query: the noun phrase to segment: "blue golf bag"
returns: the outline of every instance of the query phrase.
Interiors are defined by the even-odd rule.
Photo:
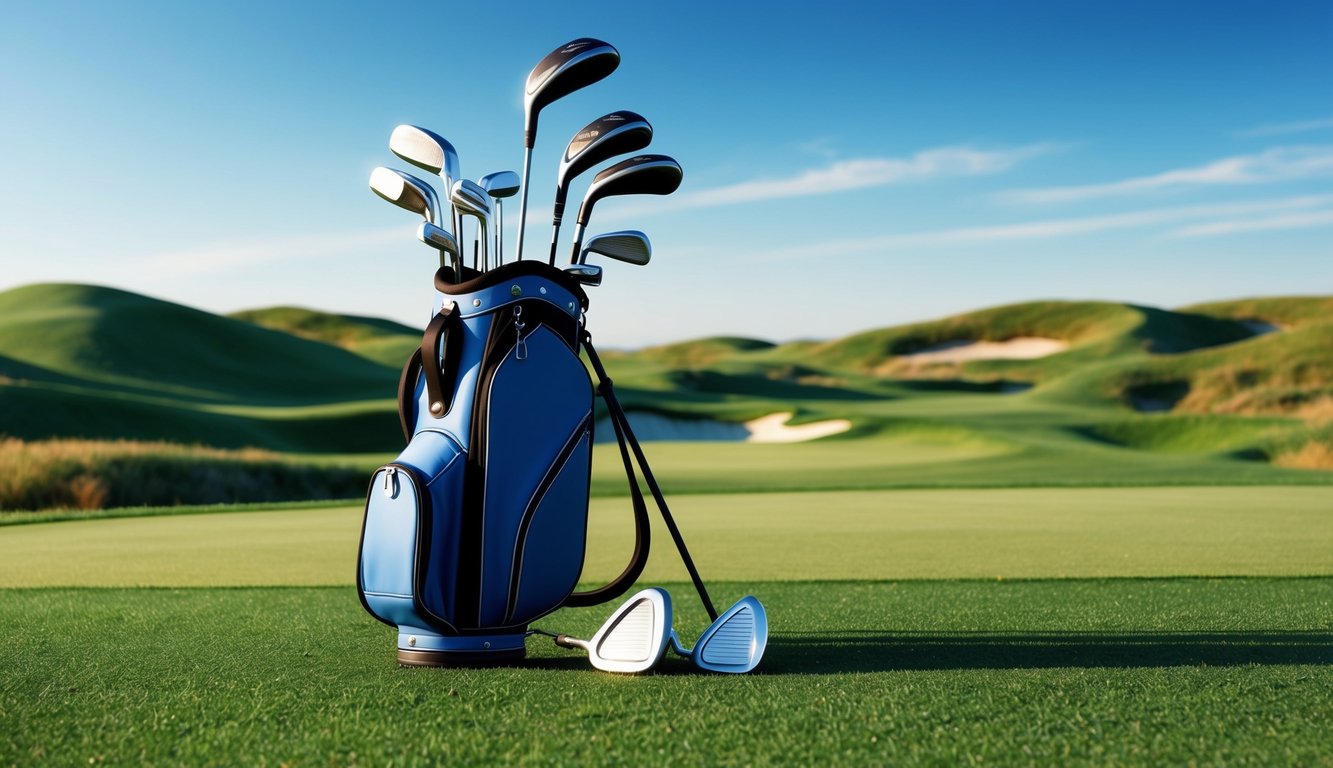
[[[588,297],[573,277],[543,262],[527,260],[504,265],[482,274],[464,268],[462,282],[455,282],[451,268],[441,268],[435,279],[440,308],[426,328],[421,345],[405,365],[399,387],[399,414],[408,444],[396,459],[374,472],[368,493],[358,561],[357,584],[362,604],[373,617],[398,628],[398,662],[405,665],[498,664],[524,658],[527,625],[561,607],[594,605],[620,597],[642,572],[650,549],[647,511],[629,455],[632,449],[703,596],[702,586],[620,407],[583,324]],[[634,552],[621,575],[601,588],[576,593],[584,561],[596,393],[604,399],[629,480],[636,533]],[[585,349],[600,381],[596,392],[579,352]]]

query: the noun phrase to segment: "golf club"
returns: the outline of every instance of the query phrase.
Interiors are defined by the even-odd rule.
[[[576,263],[580,253],[583,236],[593,208],[598,201],[606,197],[635,194],[647,194],[664,195],[674,192],[682,182],[683,172],[679,164],[668,156],[657,154],[647,154],[633,157],[606,168],[597,174],[586,192],[578,214],[574,241],[570,256],[570,263]]]
[[[440,253],[440,265],[445,267],[445,257],[447,253],[451,258],[455,282],[461,281],[461,254],[455,237],[446,230],[428,221],[423,221],[418,227],[417,236],[420,241],[437,249]]]
[[[602,267],[598,265],[578,264],[566,266],[563,271],[572,276],[579,282],[584,285],[597,286],[601,284],[603,272]]]
[[[622,110],[600,117],[576,133],[567,146],[558,171],[557,184],[553,208],[553,229],[550,249],[549,262],[554,267],[557,249],[558,237],[570,183],[576,177],[594,165],[615,156],[640,150],[648,146],[653,136],[652,126],[638,113]]]
[[[672,622],[671,600],[669,594],[660,588],[648,588],[627,599],[607,620],[589,642],[561,634],[555,637],[555,644],[568,648],[582,648],[588,652],[590,661],[595,668],[604,671],[633,674],[644,672],[652,668],[661,661],[669,644]]]
[[[390,168],[380,166],[373,169],[369,182],[370,188],[375,194],[399,207],[418,214],[431,223],[439,221],[440,211],[439,201],[433,188],[426,182],[410,174]]]
[[[454,207],[460,214],[476,217],[478,221],[478,230],[477,239],[474,243],[474,268],[485,271],[489,265],[488,231],[491,212],[489,197],[483,188],[471,180],[461,179],[455,182],[451,190],[450,199]],[[480,250],[480,259],[477,257]]]
[[[495,237],[497,266],[503,263],[503,214],[502,199],[514,196],[518,192],[520,184],[518,175],[513,171],[500,171],[483,176],[479,181],[480,186],[485,190],[493,200],[496,213]]]
[[[441,136],[427,129],[406,124],[396,126],[391,134],[388,147],[400,159],[440,177],[446,196],[451,192],[454,181],[461,177],[458,155],[452,144]],[[459,217],[451,206],[449,227],[453,229],[456,237],[461,237]]]
[[[579,256],[577,263],[581,265],[586,262],[588,254],[594,253],[635,265],[646,265],[651,260],[651,245],[646,235],[638,230],[625,230],[597,235],[589,240]]]
[[[721,614],[702,634],[692,650],[684,648],[675,632],[671,631],[670,642],[675,653],[690,658],[697,668],[709,671],[736,674],[747,673],[758,665],[766,648],[768,629],[766,610],[754,596],[746,596]]]
[[[524,163],[520,202],[517,259],[522,259],[532,154],[535,143],[540,110],[554,101],[604,78],[616,69],[620,61],[619,52],[608,43],[591,38],[579,38],[557,48],[545,56],[529,74],[525,87]]]

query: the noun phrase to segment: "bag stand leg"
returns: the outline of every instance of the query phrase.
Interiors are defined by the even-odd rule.
[[[589,359],[599,379],[598,389],[606,403],[610,416],[619,426],[617,437],[623,435],[633,454],[641,474],[648,485],[660,512],[704,606],[711,620],[715,621],[719,615],[710,598],[684,541],[683,537],[670,512],[661,489],[652,473],[641,447],[631,428],[627,417],[614,392],[611,379],[607,374],[597,353],[591,343],[590,333],[583,331],[583,345],[588,353]]]

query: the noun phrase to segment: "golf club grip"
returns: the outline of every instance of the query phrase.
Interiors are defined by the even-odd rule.
[[[565,601],[566,605],[574,607],[586,607],[603,603],[619,597],[638,579],[646,565],[651,546],[651,532],[646,503],[634,472],[632,461],[628,449],[623,425],[612,412],[611,420],[629,485],[635,524],[635,547],[629,563],[622,573],[607,585],[593,590],[572,593]],[[601,369],[598,360],[599,381],[598,390],[606,397],[614,397],[609,380]],[[590,358],[597,353],[589,348]],[[585,331],[585,347],[587,335]]]
[[[590,332],[584,330],[582,335],[583,345],[599,379],[599,389],[607,406],[621,446],[623,457],[626,442],[632,450],[640,471],[646,481],[699,596],[711,620],[716,620],[719,615],[711,600],[678,528],[670,512],[660,488],[653,475],[641,448],[630,427],[627,416],[620,405],[612,387],[612,381],[606,373],[599,356],[592,345]],[[632,494],[642,498],[636,481],[631,479]],[[632,475],[632,471],[626,456],[626,468]]]

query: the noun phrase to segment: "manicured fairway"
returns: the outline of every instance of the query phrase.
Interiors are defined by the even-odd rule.
[[[1117,577],[1267,575],[1333,575],[1333,490],[1323,487],[1271,487],[857,491],[761,494],[684,495],[672,498],[673,507],[705,578],[771,580]],[[73,521],[0,527],[0,586],[191,586],[352,584],[362,511],[355,507]],[[620,572],[631,543],[627,500],[595,499],[585,579],[602,581]],[[659,526],[654,535],[654,554],[644,578],[653,581],[685,579],[669,537]]]
[[[378,765],[395,764],[869,764],[934,765],[1235,764],[1328,765],[1333,758],[1327,737],[1333,720],[1333,579],[997,581],[715,584],[724,600],[755,590],[767,601],[775,628],[762,673],[740,678],[702,675],[673,658],[656,674],[633,679],[591,671],[578,655],[532,637],[529,663],[517,668],[480,670],[400,669],[393,663],[393,632],[366,617],[348,587],[207,589],[20,589],[0,594],[0,764]],[[540,624],[588,634],[606,611],[563,611]],[[686,585],[674,584],[679,628],[692,636],[704,623]]]

